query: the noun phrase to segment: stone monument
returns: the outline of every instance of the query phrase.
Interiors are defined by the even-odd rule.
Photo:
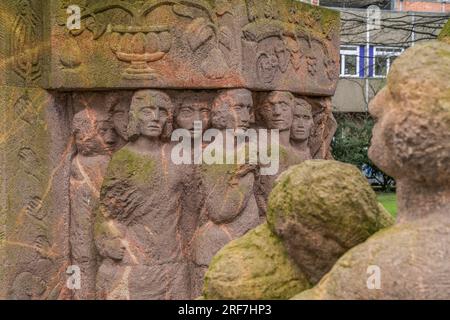
[[[396,179],[399,211],[396,225],[374,235],[365,242],[346,253],[316,287],[295,297],[300,299],[450,299],[450,251],[450,62],[450,45],[444,42],[432,41],[409,48],[395,63],[388,77],[388,85],[371,101],[370,112],[378,121],[373,130],[373,138],[369,153],[370,158],[384,171]]]
[[[299,165],[292,166],[279,177],[269,199],[267,222],[227,245],[213,258],[205,277],[203,297],[207,299],[290,299],[293,292],[301,292],[316,284],[333,266],[336,261],[349,249],[363,242],[370,236],[379,230],[392,225],[394,219],[377,202],[375,193],[357,168],[351,165],[334,161],[318,160],[308,160]]]
[[[337,12],[295,1],[247,0],[93,1],[87,0],[3,0],[0,4],[0,151],[1,182],[0,199],[0,298],[29,299],[156,299],[195,298],[201,291],[203,274],[212,255],[225,243],[238,237],[265,220],[267,196],[273,177],[261,187],[261,168],[258,164],[235,167],[195,163],[199,152],[206,150],[213,141],[197,143],[202,137],[195,129],[196,123],[202,123],[202,133],[209,129],[223,130],[229,128],[269,129],[257,114],[268,97],[289,96],[287,110],[290,148],[286,155],[297,153],[299,159],[331,159],[330,143],[336,127],[331,110],[331,98],[335,91],[338,79],[340,18]],[[178,129],[192,131],[192,150],[186,154],[194,163],[175,164],[171,156],[178,148],[172,132]],[[214,115],[225,115],[225,127]],[[229,193],[230,197],[219,197],[219,190]],[[217,187],[214,197],[208,197],[212,187]],[[248,142],[241,147],[245,154]]]

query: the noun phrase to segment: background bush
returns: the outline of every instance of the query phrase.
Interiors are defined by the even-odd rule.
[[[394,179],[385,174],[375,166],[368,156],[368,149],[370,145],[371,138],[374,121],[368,113],[337,113],[335,116],[338,123],[338,128],[332,143],[332,150],[334,158],[339,161],[349,163],[354,165],[361,169],[375,189],[381,189],[381,191],[390,191],[395,188],[395,183]]]

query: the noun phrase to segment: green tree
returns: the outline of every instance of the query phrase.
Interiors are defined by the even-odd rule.
[[[338,128],[332,143],[333,156],[336,160],[352,164],[363,170],[365,175],[371,182],[375,182],[384,191],[389,191],[395,184],[394,179],[382,172],[368,157],[368,151],[372,135],[372,129],[374,125],[374,120],[367,114],[337,114],[336,117],[338,124]]]

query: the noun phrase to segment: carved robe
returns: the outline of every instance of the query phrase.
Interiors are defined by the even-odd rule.
[[[114,228],[117,236],[125,249],[123,254],[104,256],[97,277],[98,298],[115,299],[189,299],[189,268],[184,249],[186,245],[184,236],[181,231],[182,227],[182,206],[184,191],[193,181],[187,170],[183,172],[184,166],[174,166],[170,160],[170,147],[166,144],[158,154],[139,152],[127,146],[115,154],[108,168],[101,195],[101,204],[97,220],[97,246],[102,248],[102,228]]]

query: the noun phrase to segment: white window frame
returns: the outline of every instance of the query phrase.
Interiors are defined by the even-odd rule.
[[[372,64],[373,66],[373,77],[376,78],[386,78],[389,73],[391,66],[391,57],[397,57],[401,55],[405,49],[403,48],[397,47],[393,47],[375,46],[373,50]],[[387,57],[386,75],[377,75],[376,72],[376,57],[380,57],[378,56]]]
[[[340,69],[340,75],[341,77],[350,78],[358,78],[360,77],[359,72],[360,59],[359,52],[359,46],[351,45],[342,45],[340,49],[341,64]],[[356,74],[346,74],[345,71],[345,60],[346,56],[356,56]]]

